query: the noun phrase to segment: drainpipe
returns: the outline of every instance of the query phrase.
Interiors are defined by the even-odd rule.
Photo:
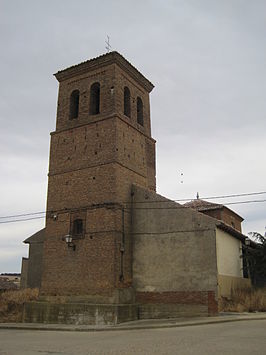
[[[122,214],[122,233],[121,237],[120,252],[120,274],[119,278],[121,282],[122,281],[124,280],[124,261],[125,243],[125,230],[124,213],[124,208],[123,206],[121,210]]]

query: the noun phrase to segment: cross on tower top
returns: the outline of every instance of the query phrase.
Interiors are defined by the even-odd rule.
[[[106,48],[108,54],[111,48],[112,48],[110,44],[110,38],[107,34],[107,40],[105,40],[106,45],[105,49]]]

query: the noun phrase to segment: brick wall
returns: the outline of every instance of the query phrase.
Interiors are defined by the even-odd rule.
[[[153,304],[160,305],[158,304],[167,305],[172,305],[170,304],[179,305],[200,305],[207,306],[208,311],[208,315],[216,315],[218,312],[218,303],[215,297],[215,292],[211,291],[170,291],[166,292],[136,292],[136,301],[142,304],[142,305],[149,304],[149,305]]]
[[[241,232],[242,228],[241,227],[242,218],[229,209],[228,209],[225,207],[221,208],[218,208],[220,209],[201,211],[205,214],[218,219],[222,221],[232,227]]]
[[[113,301],[114,290],[132,287],[132,243],[130,231],[130,213],[128,206],[131,196],[131,184],[135,183],[155,190],[155,142],[150,135],[150,121],[149,92],[153,86],[137,70],[119,56],[110,54],[93,61],[66,70],[55,74],[60,83],[59,90],[56,131],[51,134],[50,160],[47,205],[46,236],[44,252],[42,287],[42,295],[94,295],[97,300],[99,295],[109,297],[109,302]],[[61,238],[70,233],[74,215],[82,219],[85,230],[81,238],[74,241],[77,250],[70,249]],[[96,82],[100,83],[100,114],[90,115],[90,86]],[[79,90],[79,113],[77,118],[69,119],[71,93],[75,90]],[[131,118],[124,115],[124,86],[129,87],[131,94]],[[136,99],[138,96],[142,98],[144,123],[142,127],[137,121]]]
[[[47,234],[44,251],[45,255],[44,271],[42,286],[42,294],[74,295],[93,294],[101,292],[105,289],[108,292],[114,288],[117,282],[116,277],[116,272],[119,254],[119,244],[121,237],[121,231],[117,227],[117,219],[120,211],[115,208],[108,208],[103,206],[86,211],[86,227],[84,235],[79,239],[74,240],[76,247],[75,252],[65,244],[61,237],[69,233],[71,216],[70,213],[59,213],[56,222],[51,218],[47,218],[47,225],[46,230]]]

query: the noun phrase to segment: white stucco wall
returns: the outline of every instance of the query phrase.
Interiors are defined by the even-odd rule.
[[[216,240],[217,262],[218,275],[223,275],[237,277],[243,277],[242,262],[242,258],[239,257],[242,253],[241,242],[229,234],[217,228],[216,235]]]

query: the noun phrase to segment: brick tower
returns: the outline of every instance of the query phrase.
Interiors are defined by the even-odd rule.
[[[130,229],[131,215],[130,211],[131,187],[133,183],[155,191],[155,142],[151,137],[149,94],[154,86],[142,74],[117,52],[112,52],[58,72],[55,76],[59,82],[59,87],[56,129],[51,135],[50,158],[47,205],[46,233],[44,247],[41,293],[43,299],[50,300],[55,296],[64,296],[72,301],[79,300],[86,302],[104,304],[134,304],[134,294],[132,287],[132,253]],[[69,243],[69,236],[73,239]]]

